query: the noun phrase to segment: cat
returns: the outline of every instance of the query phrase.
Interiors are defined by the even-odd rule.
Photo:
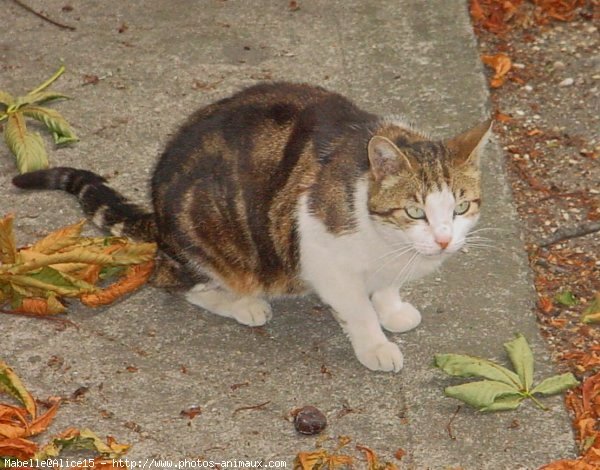
[[[264,325],[272,316],[270,298],[314,292],[329,306],[349,338],[359,362],[373,371],[400,371],[404,360],[398,345],[388,340],[381,327],[391,332],[408,332],[421,323],[421,312],[400,298],[399,289],[405,282],[433,272],[443,261],[462,247],[478,219],[481,205],[480,156],[491,130],[490,119],[453,138],[438,142],[397,118],[382,118],[362,110],[343,96],[320,87],[283,82],[257,84],[196,111],[168,143],[155,168],[151,182],[154,213],[134,205],[108,186],[105,179],[89,171],[59,167],[16,176],[12,182],[19,188],[64,190],[78,197],[87,215],[99,226],[116,235],[158,242],[162,262],[156,273],[157,284],[187,286],[186,300],[204,309],[250,326]]]

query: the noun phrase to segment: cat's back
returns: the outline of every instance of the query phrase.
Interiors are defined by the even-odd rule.
[[[295,217],[298,202],[303,192],[314,186],[325,164],[319,153],[320,148],[328,147],[341,132],[348,132],[352,125],[368,121],[373,116],[362,111],[341,95],[310,85],[286,83],[269,83],[256,85],[201,109],[191,116],[167,146],[156,168],[152,181],[154,205],[161,246],[175,256],[184,252],[200,265],[217,262],[236,272],[236,279],[245,278],[249,286],[260,284],[268,290],[293,292],[298,288],[293,277],[297,271],[298,251]]]
[[[361,110],[345,97],[320,87],[300,83],[274,82],[255,85],[200,109],[191,116],[167,145],[156,169],[157,176],[164,176],[197,166],[199,158],[210,159],[211,154],[226,159],[236,158],[244,161],[255,156],[264,166],[269,159],[274,165],[282,158],[290,159],[291,155],[306,147],[310,142],[316,146],[332,140],[332,134],[347,126],[341,124],[361,123],[370,120],[374,117]]]

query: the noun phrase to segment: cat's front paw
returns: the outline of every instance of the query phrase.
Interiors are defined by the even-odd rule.
[[[355,352],[358,359],[362,364],[371,370],[376,371],[389,371],[398,372],[403,366],[403,356],[398,346],[394,343],[388,341],[365,349],[355,349]]]
[[[407,302],[403,302],[398,298],[391,299],[374,296],[372,302],[377,313],[381,325],[388,331],[399,333],[411,330],[418,326],[421,322],[421,314],[414,306]]]
[[[262,299],[253,297],[243,297],[231,304],[231,312],[233,317],[240,323],[249,326],[261,326],[267,323],[272,317],[272,309],[268,302]]]

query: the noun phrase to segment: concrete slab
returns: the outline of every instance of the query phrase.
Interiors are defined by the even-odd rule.
[[[390,462],[399,447],[407,452],[401,468],[533,469],[555,458],[573,455],[574,448],[568,418],[559,396],[545,401],[551,411],[544,413],[527,404],[516,413],[480,414],[464,407],[453,417],[459,402],[443,397],[443,388],[454,382],[430,366],[435,352],[469,353],[505,361],[501,345],[519,331],[528,337],[536,354],[538,377],[554,373],[531,311],[534,294],[498,147],[492,143],[485,157],[485,210],[481,225],[504,229],[490,232],[499,249],[467,253],[451,260],[439,273],[410,288],[409,297],[424,313],[424,322],[416,331],[394,337],[404,348],[406,367],[399,375],[370,372],[359,364],[336,322],[315,298],[278,302],[274,319],[266,328],[252,329],[204,313],[178,297],[149,287],[115,306],[97,312],[72,304],[68,318],[78,325],[62,329],[50,322],[7,316],[0,317],[0,355],[15,368],[37,396],[69,396],[82,385],[90,388],[81,400],[64,404],[51,430],[57,432],[69,426],[88,427],[134,445],[128,456],[133,459],[256,459],[292,461],[298,451],[314,449],[317,438],[299,436],[286,418],[291,409],[310,403],[329,416],[328,436],[349,435],[353,441],[347,452],[357,455],[353,443],[366,444]],[[50,151],[51,164],[86,168],[111,176],[112,184],[139,202],[147,202],[147,183],[154,161],[168,137],[192,110],[264,78],[317,83],[346,94],[367,109],[381,114],[402,113],[437,134],[445,137],[481,119],[488,113],[486,88],[464,1],[301,1],[299,11],[290,11],[287,1],[215,1],[69,2],[73,11],[63,11],[63,0],[28,0],[31,6],[78,29],[70,33],[44,22],[7,1],[0,11],[5,30],[0,39],[0,88],[16,93],[36,86],[64,62],[69,71],[54,87],[75,99],[56,106],[76,127],[82,141],[73,147]],[[60,193],[19,193],[8,184],[16,169],[6,148],[0,148],[0,213],[16,212],[20,243],[28,243],[46,231],[78,220],[82,213],[73,199]],[[191,421],[179,414],[194,404],[202,407],[202,413]],[[84,74],[99,76],[99,83],[84,85]],[[235,410],[267,402],[261,409]],[[453,439],[446,428],[452,418]]]

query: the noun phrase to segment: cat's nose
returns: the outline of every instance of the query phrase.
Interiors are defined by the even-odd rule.
[[[436,236],[435,241],[442,249],[446,249],[449,244],[450,244],[451,238],[446,236],[442,236],[444,237],[437,237]]]

